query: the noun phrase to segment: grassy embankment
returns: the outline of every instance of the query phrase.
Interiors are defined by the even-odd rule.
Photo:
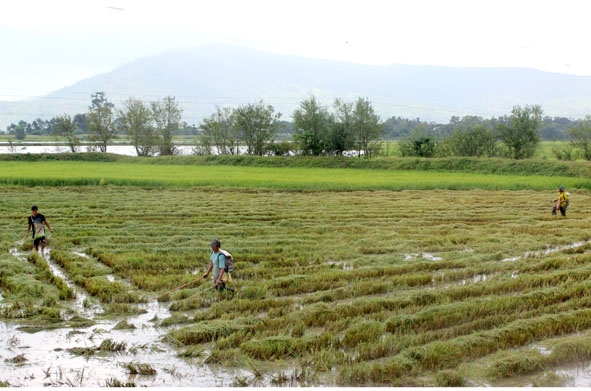
[[[113,314],[134,313],[139,302],[152,299],[182,284],[195,281],[186,288],[163,295],[159,300],[170,300],[174,317],[160,321],[165,333],[169,324],[180,327],[167,332],[168,340],[180,347],[179,354],[211,364],[246,367],[251,375],[235,378],[236,385],[254,385],[263,377],[270,377],[279,384],[378,385],[479,385],[517,376],[536,374],[536,385],[550,385],[539,379],[563,382],[550,368],[571,361],[591,360],[588,331],[591,327],[590,249],[591,212],[587,163],[564,165],[540,161],[387,159],[369,162],[363,160],[220,158],[141,159],[106,156],[86,156],[113,162],[76,162],[28,156],[28,162],[0,161],[0,210],[7,223],[0,227],[2,316],[23,318],[32,324],[60,323],[60,308],[69,296],[69,289],[50,277],[36,255],[25,265],[7,252],[24,235],[29,205],[36,202],[57,231],[51,238],[52,257],[74,282]],[[216,294],[203,280],[195,280],[207,265],[208,242],[217,236],[238,260],[234,275],[237,292],[234,298]],[[572,189],[573,204],[566,220],[549,215],[557,183]],[[30,251],[30,242],[18,247]],[[88,259],[72,251],[86,252]]]
[[[523,161],[465,158],[448,159],[388,158],[369,161],[355,158],[263,158],[240,156],[138,158],[97,154],[0,155],[0,184],[61,186],[66,185],[100,185],[174,187],[199,186],[234,187],[248,187],[289,190],[319,190],[340,191],[345,190],[466,189],[511,190],[528,189],[539,190],[554,189],[559,182],[570,189],[591,189],[591,165],[587,162],[562,162],[533,160]]]

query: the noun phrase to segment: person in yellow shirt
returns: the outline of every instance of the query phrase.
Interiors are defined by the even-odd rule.
[[[557,204],[553,207],[552,211],[552,215],[556,215],[557,214],[557,210],[559,210],[562,216],[565,217],[566,215],[566,211],[568,204],[569,200],[568,193],[566,193],[563,186],[559,186],[558,189],[559,194],[557,199],[553,200],[552,202]]]

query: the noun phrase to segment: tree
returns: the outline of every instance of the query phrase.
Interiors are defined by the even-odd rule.
[[[130,138],[138,156],[153,156],[156,150],[156,136],[153,124],[153,116],[151,111],[149,105],[140,100],[130,98],[123,103],[123,109],[119,111],[119,120],[122,128]]]
[[[268,144],[273,142],[276,134],[278,125],[277,122],[282,114],[274,112],[274,108],[270,105],[265,106],[262,100],[255,104],[250,104],[238,107],[233,113],[233,123],[235,128],[246,145],[248,154],[262,156],[266,154]]]
[[[88,133],[87,116],[86,114],[82,114],[78,113],[79,114],[74,115],[73,120],[74,123],[78,129],[81,133]]]
[[[487,128],[482,125],[475,125],[477,126],[465,129],[457,128],[449,138],[452,154],[456,156],[466,156],[489,157],[495,156],[496,152],[496,137],[492,128]]]
[[[420,124],[414,128],[412,132],[399,142],[399,147],[402,157],[434,157],[436,150],[436,145],[434,137],[426,128],[425,125],[421,126]]]
[[[100,152],[106,152],[108,144],[116,135],[116,129],[114,121],[114,105],[105,98],[104,92],[98,92],[90,96],[92,97],[92,102],[87,115],[87,121],[89,136],[89,141],[98,148]]]
[[[44,120],[40,118],[36,118],[30,125],[28,131],[29,134],[40,135],[49,135],[52,131],[52,126],[53,124],[51,120]]]
[[[525,107],[515,106],[510,117],[499,124],[497,129],[501,139],[508,149],[509,156],[514,159],[520,159],[529,158],[533,156],[540,139],[537,131],[541,122],[543,112],[540,105],[526,106]]]
[[[54,134],[64,137],[66,137],[67,143],[72,153],[77,153],[80,143],[80,141],[75,134],[77,127],[72,118],[67,114],[63,114],[58,116],[57,116],[55,120],[56,124],[55,125]]]
[[[330,137],[330,150],[337,155],[341,155],[346,151],[353,149],[353,141],[354,141],[352,132],[353,110],[353,103],[349,102],[345,102],[338,98],[337,98],[333,104],[334,113],[334,122]]]
[[[328,152],[330,140],[330,132],[332,120],[330,115],[326,109],[319,104],[314,96],[300,103],[300,108],[295,110],[293,116],[295,129],[294,136],[294,140],[298,145],[303,154],[316,156],[324,154]]]
[[[566,133],[569,138],[571,145],[577,149],[581,149],[583,156],[587,161],[591,160],[591,116],[587,115],[584,119],[578,121],[575,125],[568,128]]]
[[[174,97],[168,96],[161,101],[157,102],[152,102],[152,112],[156,127],[156,133],[158,137],[158,149],[160,155],[174,155],[176,152],[176,148],[173,143],[172,138],[175,132],[179,130],[182,116],[182,110],[178,105]]]
[[[16,140],[25,140],[27,131],[28,123],[25,121],[21,120],[17,124],[11,123],[8,127],[7,125],[7,130],[8,134],[14,134]]]
[[[458,156],[484,156],[491,157],[496,155],[496,138],[492,126],[484,122],[479,117],[467,116],[459,120],[458,117],[452,117],[454,129],[452,134],[446,140],[449,146],[451,154]]]
[[[419,125],[425,125],[428,123],[421,122],[419,118],[413,119],[408,119],[400,117],[392,117],[384,122],[385,134],[389,137],[394,139],[403,138],[407,136],[412,133],[415,128]]]
[[[204,119],[200,127],[202,132],[201,143],[204,146],[209,147],[213,146],[217,149],[217,153],[222,154],[239,154],[239,139],[236,130],[233,125],[232,109],[228,108],[223,108],[217,107],[215,112],[208,118]]]
[[[378,151],[380,146],[380,140],[384,132],[384,126],[380,122],[380,118],[375,112],[371,104],[368,99],[358,98],[354,106],[352,121],[353,144],[358,156],[362,154],[368,158]]]

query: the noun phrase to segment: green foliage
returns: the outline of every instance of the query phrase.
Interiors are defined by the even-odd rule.
[[[334,127],[333,123],[334,121],[333,117],[328,113],[327,109],[318,103],[313,95],[311,98],[300,102],[300,108],[295,110],[293,115],[295,131],[293,139],[297,143],[302,154],[316,156],[322,155],[333,151],[330,145],[331,131]]]
[[[182,113],[183,111],[180,107],[175,97],[168,96],[159,101],[150,102],[152,118],[155,124],[156,146],[160,156],[165,156],[174,155],[177,151],[177,149],[173,142],[173,137],[179,130],[181,126]]]
[[[591,116],[587,115],[585,119],[577,121],[575,125],[570,127],[566,132],[572,146],[578,150],[580,150],[584,159],[588,161],[591,160]]]
[[[281,141],[276,141],[268,145],[267,149],[271,152],[272,156],[289,156],[292,152],[296,150],[295,143],[285,140],[279,140]]]
[[[407,137],[399,142],[399,148],[403,157],[418,157],[427,158],[435,156],[436,146],[434,137],[426,133],[423,129],[415,128]]]
[[[565,144],[567,145],[561,144],[554,144],[552,147],[552,152],[555,158],[558,160],[572,161],[576,159],[576,153],[575,149],[573,145]]]
[[[105,96],[104,92],[97,92],[91,95],[92,101],[86,118],[88,129],[88,137],[90,142],[101,152],[106,152],[108,145],[116,135],[115,118],[115,111],[114,104],[108,101]]]
[[[26,132],[28,125],[26,122],[21,120],[16,124],[12,124],[9,126],[7,128],[8,133],[14,135],[16,140],[22,141],[25,140],[26,136]]]
[[[499,124],[497,130],[501,139],[508,149],[509,156],[514,159],[523,159],[532,157],[540,140],[539,136],[537,132],[542,120],[542,107],[538,105],[528,106],[523,107],[515,106],[512,110],[511,116]]]
[[[65,114],[56,117],[56,122],[54,132],[54,134],[67,138],[66,139],[71,152],[73,153],[77,152],[80,144],[80,140],[76,134],[77,126],[69,115]]]
[[[368,99],[358,98],[354,105],[352,114],[351,125],[353,137],[353,149],[357,151],[357,157],[362,155],[368,159],[374,156],[380,148],[380,140],[384,132],[384,128],[380,121],[379,117],[375,112],[371,103]]]
[[[282,117],[280,113],[275,113],[273,106],[269,105],[265,106],[262,100],[257,103],[241,106],[237,108],[233,111],[233,125],[239,133],[242,140],[246,146],[248,154],[263,156],[268,152],[266,148],[268,144],[273,142],[277,133],[278,120]]]
[[[131,142],[135,149],[138,156],[152,156],[156,151],[156,132],[153,123],[153,114],[148,104],[138,99],[130,98],[123,103],[123,109],[118,110],[118,118],[121,128],[130,138]]]
[[[449,145],[451,156],[458,156],[494,157],[497,153],[496,137],[492,128],[486,128],[480,125],[473,126],[459,127],[455,129],[453,134],[446,139]]]
[[[219,154],[229,154],[234,155],[239,153],[240,140],[238,132],[233,123],[233,114],[230,108],[218,108],[210,117],[203,120],[200,128],[203,134],[199,139],[201,147],[209,154],[213,153],[215,147],[215,151]]]

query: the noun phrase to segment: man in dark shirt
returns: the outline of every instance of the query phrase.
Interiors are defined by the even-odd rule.
[[[44,215],[38,212],[38,208],[35,204],[31,208],[32,214],[28,218],[28,226],[27,231],[26,236],[27,238],[32,229],[32,236],[34,241],[35,251],[39,251],[39,246],[41,246],[42,253],[46,243],[46,238],[44,225],[49,228],[50,232],[54,232]]]

